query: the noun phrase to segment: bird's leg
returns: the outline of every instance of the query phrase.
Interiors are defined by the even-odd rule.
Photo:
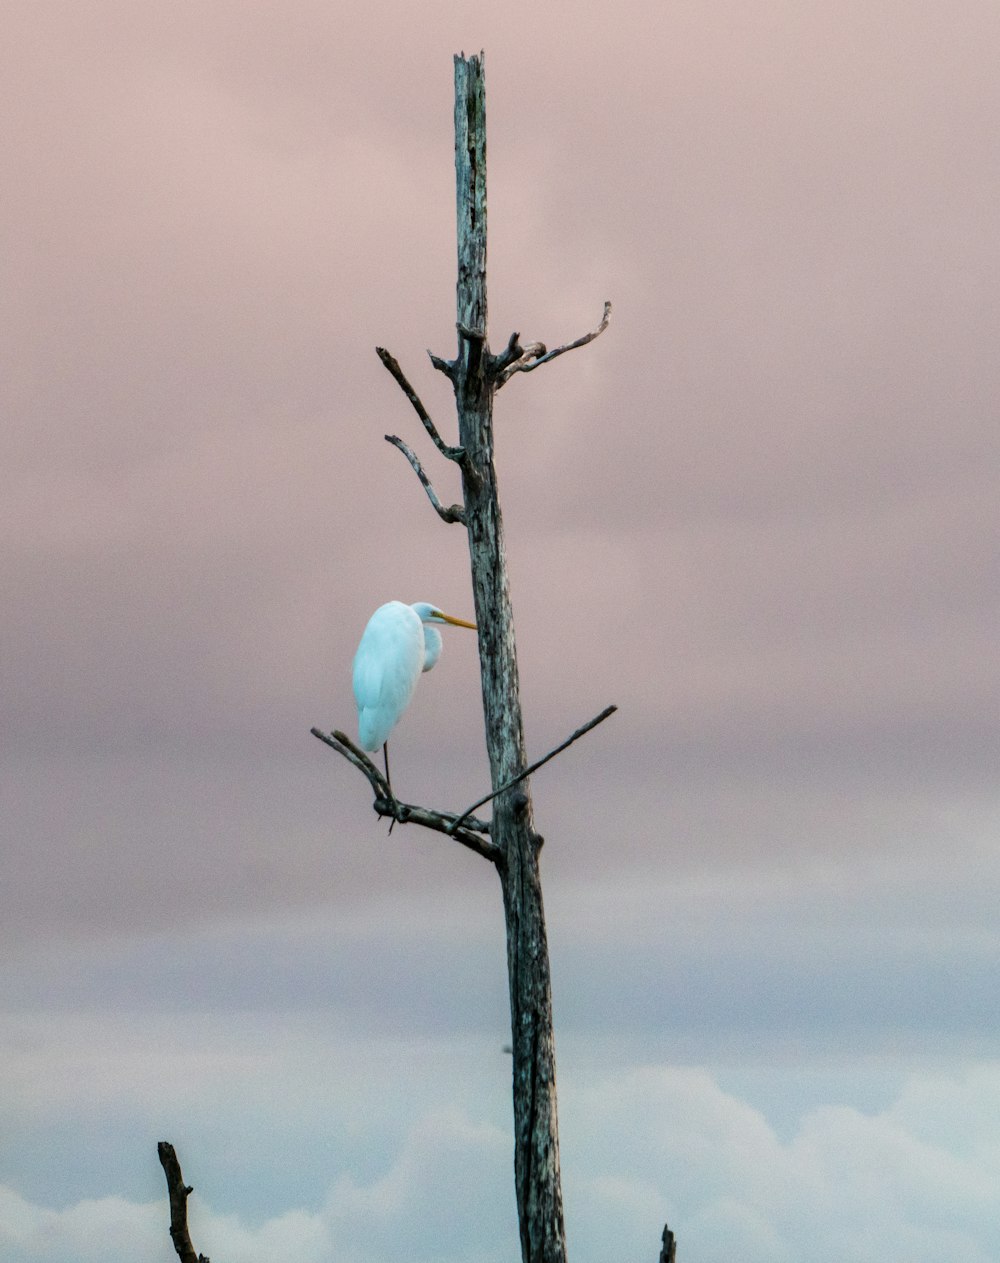
[[[395,802],[395,796],[392,790],[389,771],[388,750],[387,739],[383,744],[383,752],[387,786],[391,799]],[[390,836],[396,821],[394,816],[390,823],[389,832]]]

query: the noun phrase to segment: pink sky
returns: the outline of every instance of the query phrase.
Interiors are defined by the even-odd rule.
[[[454,349],[453,52],[487,50],[491,336],[566,342],[595,325],[608,298],[616,314],[602,339],[504,387],[495,424],[530,753],[541,754],[611,701],[621,712],[539,774],[534,787],[552,939],[556,1018],[579,1147],[565,1158],[570,1245],[579,1260],[601,1257],[603,1223],[626,1220],[648,1258],[666,1218],[703,1263],[738,1243],[747,1259],[832,1260],[810,1236],[822,1197],[795,1215],[752,1181],[754,1163],[794,1164],[797,1143],[885,1166],[882,1126],[903,1133],[901,1188],[934,1144],[976,1189],[999,1131],[973,1150],[933,1118],[950,1091],[973,1116],[997,1067],[998,472],[1000,373],[1000,12],[993,3],[629,3],[506,11],[432,0],[426,5],[14,1],[5,14],[0,415],[3,625],[3,941],[11,972],[0,998],[9,1034],[0,1110],[0,1241],[33,1242],[26,1225],[112,1195],[139,1209],[161,1195],[154,1140],[192,1137],[181,1161],[212,1170],[215,1215],[244,1215],[247,1237],[195,1243],[214,1258],[264,1248],[253,1189],[278,1188],[264,1215],[371,1212],[375,1173],[389,1169],[422,1206],[442,1195],[405,1175],[483,1143],[507,1178],[505,1071],[480,1056],[505,1041],[499,889],[487,866],[434,837],[376,826],[362,779],[308,736],[311,725],[353,727],[349,661],[370,611],[392,597],[472,613],[462,528],[440,524],[387,432],[415,446],[447,504],[459,491],[373,350],[394,352],[447,437],[455,432],[449,385],[425,359]],[[394,738],[394,782],[408,799],[459,809],[487,790],[473,640],[455,633]],[[995,1192],[929,1222],[915,1192],[884,1240],[933,1240],[957,1263],[997,1256]],[[728,1110],[749,1127],[719,1198],[746,1211],[732,1219],[676,1173]],[[694,1140],[619,1168],[580,1119],[626,1128],[652,1099],[661,1131]],[[232,1153],[277,1125],[256,1073],[284,1085],[285,1174],[245,1170]],[[323,1222],[295,1256],[320,1263],[365,1257]],[[397,1112],[350,1148],[351,1103],[383,1095]],[[865,1219],[857,1189],[832,1156],[815,1184]],[[85,1259],[68,1219],[65,1243],[20,1258]],[[341,1066],[345,1097],[320,1089],[322,1066]],[[63,1124],[97,1155],[85,1164],[66,1147]],[[822,1110],[852,1110],[849,1145]],[[430,1228],[414,1257],[447,1257]],[[301,1101],[323,1099],[332,1141]],[[476,1223],[445,1243],[467,1259]],[[192,1064],[160,1037],[181,1027]],[[484,1082],[461,1080],[470,1047]]]

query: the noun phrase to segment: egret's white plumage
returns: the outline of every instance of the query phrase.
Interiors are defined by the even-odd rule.
[[[409,704],[420,674],[433,668],[440,656],[443,640],[433,624],[449,624],[475,629],[475,624],[444,614],[435,606],[423,602],[412,605],[393,600],[377,609],[367,624],[356,653],[353,666],[353,688],[358,711],[359,741],[364,750],[373,751],[385,746],[389,735]]]

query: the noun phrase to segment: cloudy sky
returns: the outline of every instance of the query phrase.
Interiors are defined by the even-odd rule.
[[[375,823],[365,782],[308,730],[354,724],[349,661],[370,611],[392,597],[472,614],[463,530],[440,523],[386,432],[411,441],[449,502],[459,490],[373,350],[394,351],[447,436],[454,433],[449,386],[425,358],[454,348],[453,53],[487,50],[492,336],[567,342],[595,325],[608,298],[616,315],[601,340],[508,385],[497,400],[497,443],[530,753],[541,754],[611,701],[620,712],[534,778],[554,982],[568,1242],[576,1263],[650,1263],[667,1220],[686,1263],[885,1263],[917,1257],[992,1263],[1000,1256],[1000,1000],[997,598],[1000,488],[1000,11],[992,0],[621,0],[615,5],[342,4],[334,0],[10,0],[3,20],[2,239],[2,886],[0,890],[0,1254],[12,1263],[172,1260],[156,1141],[172,1140],[191,1184],[194,1243],[219,1263],[378,1263],[401,1252],[418,1263],[499,1263],[516,1257],[503,923],[493,868],[438,836]],[[488,789],[474,638],[456,630],[393,740],[395,785],[411,801],[459,809]]]

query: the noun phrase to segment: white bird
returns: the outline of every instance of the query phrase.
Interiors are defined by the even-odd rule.
[[[440,656],[443,644],[441,635],[432,624],[447,624],[476,630],[476,624],[445,614],[434,605],[424,602],[409,605],[391,600],[377,609],[366,626],[353,661],[353,688],[357,707],[360,745],[370,753],[383,748],[387,782],[389,778],[387,747],[388,737],[411,701],[419,676],[434,667]]]

